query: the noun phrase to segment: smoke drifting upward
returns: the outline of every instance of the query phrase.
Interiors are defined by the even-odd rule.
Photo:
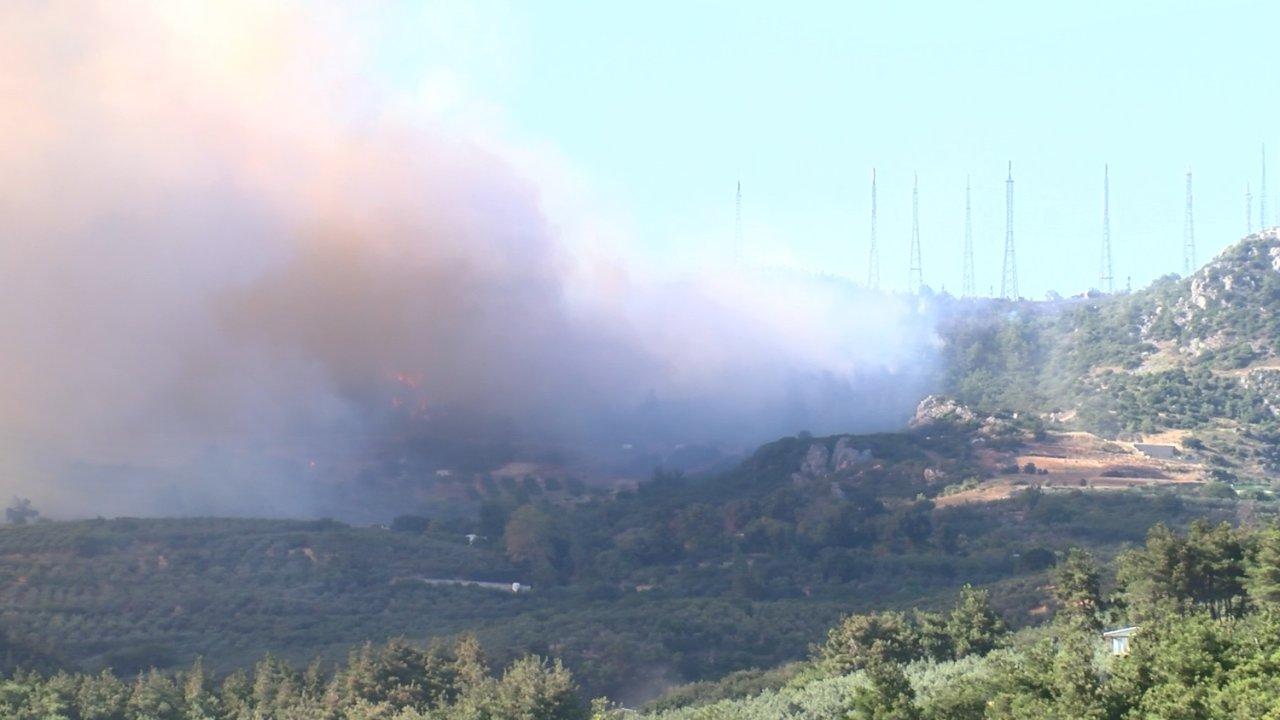
[[[232,513],[311,514],[328,508],[311,470],[319,456],[333,480],[380,438],[397,432],[407,386],[414,413],[436,423],[496,425],[517,437],[578,449],[621,442],[718,441],[742,445],[783,432],[867,429],[902,419],[925,375],[917,367],[932,338],[927,324],[903,303],[862,294],[843,283],[779,273],[719,273],[690,278],[652,278],[589,262],[570,251],[542,210],[538,179],[516,171],[491,144],[445,129],[373,78],[365,46],[328,11],[256,2],[102,4],[9,3],[0,12],[0,127],[0,280],[8,299],[0,307],[0,440],[0,492],[26,495],[61,514]]]

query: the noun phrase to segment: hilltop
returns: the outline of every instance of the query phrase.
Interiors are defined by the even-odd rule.
[[[964,403],[985,412],[1005,411],[1032,415],[1054,429],[1087,431],[1109,439],[1173,441],[1179,448],[1202,455],[1216,479],[1241,484],[1266,484],[1280,467],[1274,448],[1280,429],[1280,230],[1273,229],[1244,238],[1188,278],[1169,276],[1136,293],[1039,303],[988,303],[957,307],[942,324],[945,390]]]

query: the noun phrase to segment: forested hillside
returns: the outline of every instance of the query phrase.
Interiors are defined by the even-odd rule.
[[[1227,446],[1241,457],[1257,459],[1252,471],[1274,471],[1278,465],[1269,448],[1279,436],[1276,415],[1280,400],[1280,234],[1273,229],[1241,240],[1188,278],[1166,277],[1135,293],[1033,303],[982,302],[958,305],[943,325],[945,386],[962,401],[984,410],[1002,409],[1033,413],[1057,423],[1110,436],[1125,433],[1151,433],[1170,428],[1193,429]],[[1240,431],[1238,438],[1226,438],[1223,430]]]
[[[0,620],[16,638],[40,638],[38,657],[59,658],[51,665],[93,672],[108,666],[128,676],[151,667],[182,668],[200,657],[214,675],[251,663],[268,650],[297,664],[339,660],[352,645],[402,636],[422,640],[475,633],[499,664],[533,653],[561,658],[587,692],[639,703],[675,685],[795,660],[845,611],[942,606],[965,582],[996,587],[995,605],[1018,627],[1044,618],[1040,588],[1061,547],[1080,544],[1108,557],[1159,520],[1182,526],[1199,516],[1227,520],[1270,513],[1273,502],[1241,499],[1197,482],[1096,489],[1023,464],[1025,447],[1046,436],[1034,423],[970,415],[946,404],[929,406],[936,418],[909,431],[871,436],[791,437],[766,445],[734,471],[700,478],[660,472],[636,489],[568,504],[520,491],[486,504],[473,527],[405,515],[388,527],[356,528],[341,523],[202,519],[122,519],[0,527]],[[967,495],[996,483],[1007,494],[971,502]],[[1138,462],[1131,451],[1108,450],[1120,469]],[[460,580],[493,582],[495,587],[459,585]]]
[[[1103,567],[1086,550],[1067,550],[1041,591],[1052,618],[1042,626],[1013,631],[991,602],[990,592],[965,585],[941,611],[884,611],[844,616],[803,661],[774,672],[739,675],[677,693],[655,704],[645,716],[660,720],[774,719],[937,720],[991,719],[1270,718],[1280,705],[1280,527],[1249,531],[1197,521],[1183,535],[1156,524],[1142,543]],[[568,669],[533,655],[517,660],[495,677],[477,641],[465,637],[454,643],[419,647],[400,641],[358,649],[334,669],[315,662],[303,670],[271,657],[215,680],[200,661],[174,675],[152,671],[123,679],[113,674],[21,673],[0,682],[0,711],[14,720],[105,718],[140,720],[294,718],[311,720],[436,719],[622,720],[637,715],[600,698],[588,706]],[[1126,652],[1109,652],[1100,632],[1121,625],[1132,629]]]
[[[1076,549],[1066,553],[1045,590],[1055,611],[1051,621],[1040,627],[1010,633],[983,591],[965,589],[948,613],[888,612],[845,617],[807,662],[767,677],[744,698],[716,700],[721,687],[711,686],[664,701],[646,717],[664,720],[857,718],[861,719],[930,720],[1059,718],[1063,720],[1141,718],[1274,718],[1280,710],[1280,617],[1279,613],[1280,531],[1274,527],[1256,531],[1236,531],[1225,525],[1196,524],[1183,536],[1157,524],[1143,543],[1102,568],[1089,554]],[[1111,654],[1101,635],[1104,628],[1136,627],[1126,654]]]

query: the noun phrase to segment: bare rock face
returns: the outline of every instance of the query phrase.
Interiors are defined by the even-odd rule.
[[[1275,416],[1280,416],[1280,370],[1272,368],[1257,368],[1246,372],[1242,379],[1244,386],[1260,394],[1268,410]]]
[[[873,459],[870,449],[859,449],[853,446],[853,437],[844,436],[837,439],[833,450],[828,451],[825,444],[815,442],[809,446],[797,472],[792,474],[792,481],[798,484],[803,484],[813,480],[827,477],[833,473],[848,469],[857,465],[869,462]]]
[[[852,438],[846,436],[839,438],[831,455],[830,463],[832,471],[840,471],[856,465],[868,462],[873,458],[869,449],[860,450],[852,446]]]
[[[816,443],[810,446],[801,465],[800,472],[802,475],[810,477],[818,477],[828,472],[829,464],[829,455],[824,445]]]
[[[1197,307],[1202,310],[1206,309],[1210,300],[1217,299],[1217,289],[1214,283],[1203,277],[1197,277],[1192,280],[1190,288],[1190,302]],[[1228,290],[1234,283],[1234,278],[1227,276],[1223,281]]]
[[[1208,314],[1219,312],[1224,308],[1244,302],[1265,291],[1268,278],[1264,277],[1266,271],[1280,272],[1280,233],[1274,227],[1248,237],[1244,245],[1230,248],[1190,276],[1187,295],[1174,303],[1171,309],[1176,323],[1183,327],[1197,324]],[[1205,349],[1217,349],[1210,338],[1201,338],[1206,344],[1196,348],[1187,348],[1182,351],[1194,355]],[[1216,329],[1219,336],[1224,329],[1230,335],[1230,327]],[[1152,317],[1158,316],[1163,309],[1158,307]],[[1219,347],[1230,338],[1220,338]]]
[[[977,422],[978,418],[973,411],[953,399],[934,395],[930,395],[924,398],[919,404],[914,416],[909,422],[910,428],[923,428],[942,423],[953,424],[969,424]]]

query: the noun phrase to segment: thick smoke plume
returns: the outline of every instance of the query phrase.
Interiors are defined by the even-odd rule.
[[[0,493],[29,495],[53,514],[241,513],[306,515],[329,511],[325,484],[350,480],[363,453],[404,429],[405,418],[462,433],[477,427],[585,458],[593,447],[715,441],[738,447],[781,433],[867,429],[902,419],[923,376],[917,359],[931,337],[912,308],[832,280],[778,272],[729,272],[658,279],[575,251],[546,212],[537,174],[511,164],[497,144],[442,126],[376,78],[364,38],[323,6],[260,3],[17,3],[0,6],[0,267],[6,302],[0,305]]]

